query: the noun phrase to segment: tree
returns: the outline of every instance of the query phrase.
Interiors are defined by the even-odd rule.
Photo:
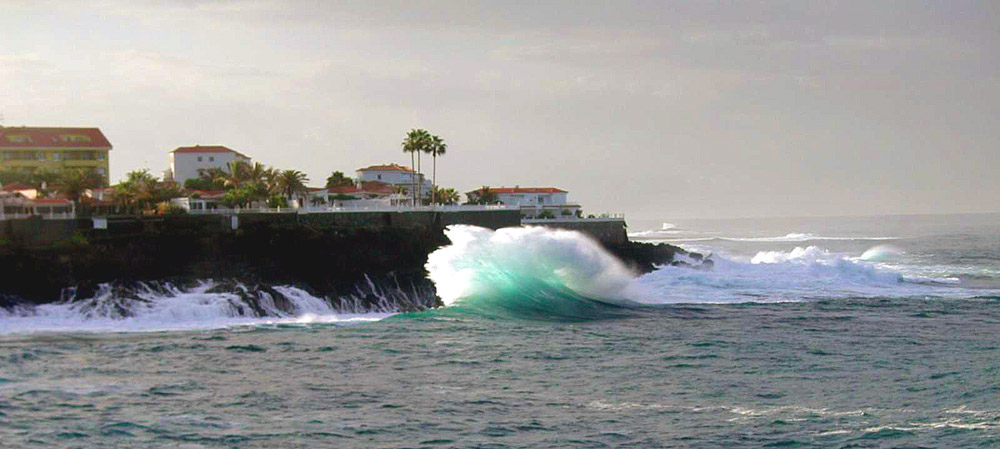
[[[436,157],[445,154],[447,149],[447,145],[438,135],[432,135],[430,143],[428,147],[428,151],[433,157],[433,166],[432,185],[436,187],[432,192],[432,205],[436,200],[435,196],[437,183],[436,182]]]
[[[161,182],[146,169],[130,172],[126,175],[125,179],[116,186],[113,194],[116,201],[121,208],[131,211],[161,209],[160,204],[181,196],[181,192],[174,184]]]
[[[469,204],[488,205],[498,203],[497,195],[493,192],[489,186],[484,186],[470,193]]]
[[[186,180],[184,183],[184,188],[190,190],[223,190],[225,187],[225,180],[227,173],[220,168],[214,167],[206,169],[198,169],[199,177]]]
[[[69,168],[62,171],[59,177],[55,182],[55,189],[78,205],[83,194],[87,190],[99,188],[104,186],[104,177],[94,170],[78,168]]]
[[[431,143],[431,136],[426,130],[420,129],[411,129],[402,143],[402,148],[404,153],[410,153],[411,157],[411,182],[414,201],[414,205],[417,205],[418,191],[416,184],[416,173],[413,166],[414,156],[426,151],[426,149]]]
[[[276,173],[278,174],[273,178],[279,192],[287,198],[290,199],[297,193],[309,191],[305,184],[308,180],[307,176],[303,173],[297,170],[284,170]]]
[[[452,188],[442,189],[437,186],[434,186],[433,194],[436,204],[449,205],[458,203],[460,199],[459,194],[456,190]]]
[[[347,186],[354,186],[354,180],[350,178],[345,176],[343,172],[338,171],[334,171],[326,180],[326,188],[340,187]]]

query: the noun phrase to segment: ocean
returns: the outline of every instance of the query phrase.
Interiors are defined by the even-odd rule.
[[[396,314],[388,301],[381,310],[332,310],[327,302],[292,286],[274,286],[287,301],[260,294],[251,314],[244,295],[208,292],[211,279],[196,287],[151,286],[126,300],[110,288],[55,304],[0,309],[0,445],[4,447],[480,447],[484,448],[595,447],[854,447],[999,447],[1000,431],[1000,214],[716,220],[629,220],[629,236],[636,241],[669,243],[710,256],[711,269],[669,265],[638,277],[587,238],[574,233],[535,228],[492,231],[458,225],[446,231],[453,244],[430,255],[427,268],[446,307],[419,312]]]

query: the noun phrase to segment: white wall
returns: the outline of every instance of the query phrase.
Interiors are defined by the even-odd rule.
[[[541,205],[566,204],[567,200],[567,193],[518,193],[516,194],[497,194],[497,199],[502,203],[506,205],[533,206]]]
[[[171,165],[170,169],[173,175],[173,180],[182,185],[187,179],[199,178],[198,169],[219,168],[228,172],[228,164],[240,160],[249,163],[250,159],[238,155],[234,152],[225,153],[221,152],[187,153],[170,153]]]
[[[409,171],[391,170],[357,170],[357,178],[361,181],[379,181],[393,185],[399,186],[403,186],[409,189],[412,185],[413,174]],[[424,175],[417,172],[415,176],[417,184],[421,186],[421,195],[425,196],[429,196],[431,191],[431,182],[425,179]]]

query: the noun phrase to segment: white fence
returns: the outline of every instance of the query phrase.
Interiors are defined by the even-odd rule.
[[[620,222],[625,220],[625,217],[623,213],[604,213],[591,217],[561,216],[561,217],[546,219],[542,218],[522,219],[522,224],[555,223],[567,223],[590,222]]]
[[[350,207],[310,206],[298,208],[221,208],[198,210],[188,210],[189,214],[208,214],[231,215],[245,213],[296,213],[300,214],[317,213],[360,212],[450,212],[503,210],[519,210],[518,206],[492,205],[450,205],[428,206],[385,206]]]
[[[21,212],[17,213],[5,213],[0,210],[0,221],[5,220],[30,218],[35,216],[40,217],[43,219],[58,220],[62,220],[75,219],[76,217],[75,213],[71,212],[61,212],[39,213],[25,213]]]

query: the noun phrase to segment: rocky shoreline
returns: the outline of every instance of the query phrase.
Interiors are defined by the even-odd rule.
[[[293,285],[319,297],[326,297],[338,309],[375,309],[390,296],[393,303],[404,309],[419,309],[441,305],[424,268],[428,254],[449,243],[441,227],[393,228],[321,228],[299,225],[254,223],[233,231],[205,228],[194,223],[181,222],[111,234],[93,230],[78,233],[72,238],[44,248],[19,246],[8,243],[0,245],[0,261],[6,280],[0,286],[0,308],[27,303],[40,304],[66,300],[70,294],[77,298],[90,298],[109,284],[122,296],[163,282],[181,288],[189,288],[211,278],[216,284],[212,288],[221,290],[264,292],[279,298],[272,285]],[[649,272],[661,265],[676,263],[675,255],[682,254],[699,261],[700,256],[671,245],[628,242],[604,247],[638,274]],[[246,287],[235,289],[236,283]]]

